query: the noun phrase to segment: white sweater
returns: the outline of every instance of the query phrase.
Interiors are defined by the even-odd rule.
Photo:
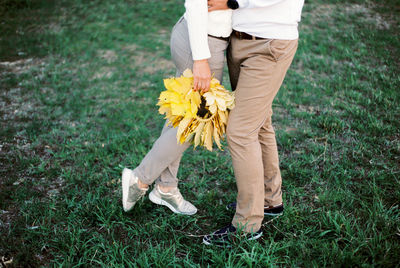
[[[304,4],[304,0],[237,0],[239,4],[239,8],[233,12],[232,25],[236,31],[245,32],[251,35],[265,38],[289,40],[293,40],[298,38],[298,22],[300,21],[302,8]]]
[[[211,56],[208,44],[208,34],[218,37],[227,37],[231,34],[232,28],[232,10],[224,10],[208,12],[207,0],[185,0],[185,5],[186,11],[184,15],[188,25],[189,37],[193,60],[209,59]]]

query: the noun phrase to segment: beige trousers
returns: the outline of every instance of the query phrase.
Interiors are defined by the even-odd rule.
[[[236,104],[229,117],[227,128],[227,139],[232,160],[238,191],[236,212],[232,222],[234,226],[242,228],[247,232],[254,232],[259,230],[264,216],[264,206],[275,205],[282,203],[281,178],[275,133],[271,123],[272,109],[272,103],[284,79],[287,70],[291,63],[297,48],[297,40],[241,40],[232,34],[230,45],[228,49],[228,65],[232,88],[236,93]]]
[[[135,171],[139,178],[145,183],[151,185],[155,180],[158,185],[176,187],[178,183],[177,175],[181,158],[183,153],[190,145],[189,143],[182,144],[178,144],[176,138],[177,128],[172,128],[165,124],[160,136],[154,143],[152,148],[143,159]],[[176,66],[177,70],[176,75],[181,75],[186,68],[192,69],[193,63],[186,20],[182,17],[176,24],[173,29],[171,35],[171,56]],[[209,36],[208,40],[211,57],[208,61],[210,66],[211,71],[217,79],[221,81],[222,77],[224,62],[224,54],[229,42]]]

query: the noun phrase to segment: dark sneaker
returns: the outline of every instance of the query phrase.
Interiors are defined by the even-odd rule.
[[[279,204],[281,205],[271,206],[265,206],[264,209],[264,215],[273,216],[279,216],[283,214],[284,207],[283,204]],[[228,210],[232,210],[235,211],[236,209],[236,201],[235,203],[231,203],[226,206],[227,211]]]
[[[232,224],[230,225],[225,227],[210,234],[203,237],[203,243],[207,245],[214,245],[220,247],[230,247],[232,242],[234,239],[238,234],[237,230]],[[250,241],[251,240],[255,240],[261,237],[263,233],[262,233],[261,229],[254,233],[243,234],[243,238]]]

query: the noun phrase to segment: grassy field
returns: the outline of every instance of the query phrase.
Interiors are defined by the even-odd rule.
[[[334,1],[308,0],[304,6],[298,53],[274,104],[274,124],[276,128],[283,178],[285,214],[277,219],[265,219],[263,239],[256,242],[240,241],[230,249],[222,249],[201,245],[201,236],[229,223],[233,214],[225,210],[224,205],[235,200],[236,187],[228,151],[188,150],[183,159],[179,175],[182,194],[199,208],[199,212],[192,217],[174,215],[166,208],[152,204],[146,196],[131,213],[123,213],[119,180],[122,168],[137,166],[160,133],[164,118],[157,114],[156,102],[163,85],[162,79],[175,74],[169,51],[169,38],[171,28],[184,11],[183,0],[152,1],[148,0],[108,1],[59,0],[0,0],[0,113],[1,117],[0,172],[0,264],[8,267],[71,266],[236,267],[341,267],[399,267],[400,251],[400,63],[400,10],[396,1]],[[229,88],[226,74],[224,84]]]

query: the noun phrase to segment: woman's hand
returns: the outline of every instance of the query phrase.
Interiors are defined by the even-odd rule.
[[[204,60],[195,60],[194,63],[193,67],[194,85],[194,90],[201,90],[202,92],[206,92],[209,90],[211,78],[211,71],[207,59],[202,59]]]

